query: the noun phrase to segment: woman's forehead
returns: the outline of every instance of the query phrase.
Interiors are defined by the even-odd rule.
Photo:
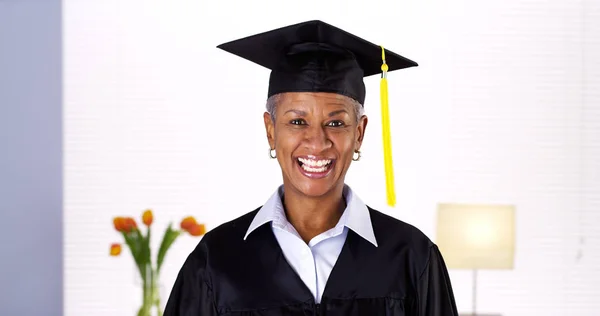
[[[283,93],[280,98],[279,103],[289,105],[299,104],[312,105],[337,105],[352,106],[352,99],[346,96],[335,93],[321,92],[290,92],[288,93]]]

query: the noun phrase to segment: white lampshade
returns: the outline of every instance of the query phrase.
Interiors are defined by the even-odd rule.
[[[442,204],[438,204],[437,243],[448,268],[457,269],[512,269],[514,262],[515,238],[515,207],[507,205]]]

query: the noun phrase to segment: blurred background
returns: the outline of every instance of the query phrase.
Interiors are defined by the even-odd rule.
[[[122,236],[113,228],[113,217],[132,216],[142,226],[140,215],[148,208],[154,213],[152,248],[156,249],[169,222],[178,227],[182,217],[193,216],[209,230],[263,204],[282,181],[277,163],[269,158],[262,117],[270,71],[217,49],[219,43],[311,19],[321,19],[418,62],[420,67],[389,73],[390,109],[397,201],[397,207],[386,206],[379,100],[379,76],[364,78],[367,88],[366,113],[370,118],[361,160],[351,166],[346,181],[369,206],[416,226],[441,245],[440,234],[458,230],[444,221],[441,212],[467,205],[510,209],[503,221],[481,219],[472,238],[481,239],[485,223],[500,225],[490,231],[505,233],[502,244],[486,248],[493,264],[465,265],[452,252],[466,245],[446,245],[441,252],[457,264],[448,264],[459,311],[472,312],[475,281],[477,312],[508,316],[551,315],[598,315],[600,306],[600,96],[600,2],[592,0],[418,1],[191,1],[152,1],[0,0],[0,311],[0,315],[135,315],[142,301],[142,283],[127,247],[119,257],[109,256],[110,243],[122,243]],[[197,237],[183,235],[170,247],[158,283],[165,302],[182,263],[199,241]]]

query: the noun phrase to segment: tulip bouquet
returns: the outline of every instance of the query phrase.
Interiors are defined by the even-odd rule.
[[[143,286],[143,303],[138,313],[138,316],[150,316],[153,309],[155,310],[157,315],[162,315],[158,283],[160,270],[167,252],[176,239],[184,232],[188,233],[192,236],[202,236],[206,233],[205,225],[197,223],[194,217],[189,216],[183,219],[180,224],[180,229],[173,229],[171,224],[167,227],[154,262],[152,256],[150,245],[151,235],[151,231],[150,227],[153,221],[153,215],[151,210],[146,210],[142,215],[142,222],[147,228],[145,234],[139,229],[135,220],[130,217],[115,217],[113,221],[114,227],[122,236],[132,255],[141,277]],[[115,243],[111,245],[110,252],[110,256],[118,256],[121,252],[121,244]]]

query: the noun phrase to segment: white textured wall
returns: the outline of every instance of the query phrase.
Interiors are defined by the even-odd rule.
[[[112,228],[111,217],[121,214],[137,216],[146,208],[154,208],[157,228],[191,213],[211,228],[262,205],[280,182],[278,165],[268,158],[262,118],[269,71],[214,48],[222,42],[309,19],[323,19],[418,61],[421,67],[390,73],[393,143],[399,207],[386,208],[381,145],[377,76],[367,79],[367,113],[371,118],[361,161],[352,166],[347,181],[372,206],[415,225],[435,240],[435,207],[438,202],[514,203],[517,207],[517,250],[515,271],[481,271],[479,279],[479,309],[509,316],[532,315],[596,315],[600,307],[600,232],[600,108],[600,16],[600,4],[596,1],[373,1],[329,1],[318,5],[315,0],[292,5],[279,1],[65,1],[64,23],[65,77],[65,315],[132,315],[142,300],[130,254],[117,258],[108,257],[108,243],[120,240]],[[184,236],[173,246],[162,275],[165,299],[182,262],[198,240]],[[451,270],[459,310],[469,310],[471,303],[471,273]]]

